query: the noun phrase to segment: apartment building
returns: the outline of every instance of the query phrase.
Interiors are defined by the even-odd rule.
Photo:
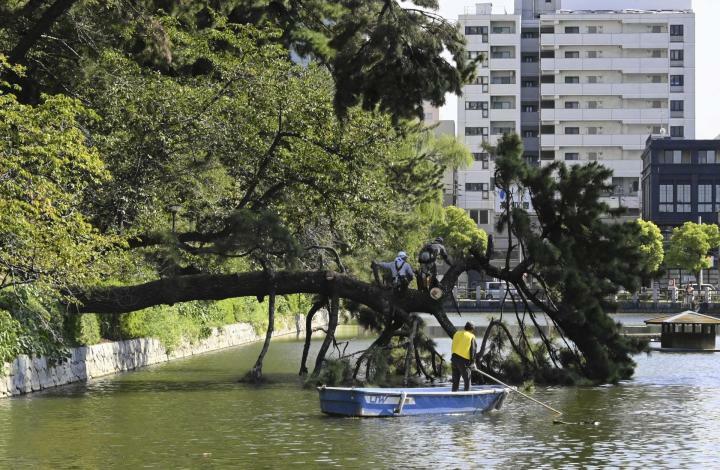
[[[664,134],[673,138],[693,139],[695,135],[694,74],[694,17],[689,0],[515,0],[515,14],[492,14],[491,4],[477,4],[475,12],[459,16],[459,24],[466,37],[469,57],[482,53],[486,58],[479,68],[477,82],[467,85],[458,101],[458,133],[476,157],[475,165],[457,175],[460,191],[457,204],[472,213],[480,226],[493,233],[492,225],[499,206],[492,182],[493,163],[482,149],[482,142],[494,143],[503,132],[513,130],[523,137],[526,159],[539,165],[558,160],[573,164],[597,161],[613,170],[613,192],[606,196],[611,206],[623,205],[628,208],[630,218],[640,215],[642,155],[649,134]]]

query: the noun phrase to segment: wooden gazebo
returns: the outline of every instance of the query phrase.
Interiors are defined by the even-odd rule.
[[[649,325],[656,324],[661,325],[661,348],[693,350],[715,350],[716,326],[720,324],[720,319],[691,311],[686,311],[676,314],[650,319],[644,322]]]

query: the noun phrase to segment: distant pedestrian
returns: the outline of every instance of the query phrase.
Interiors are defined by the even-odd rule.
[[[459,391],[460,376],[463,378],[465,392],[470,389],[470,379],[469,370],[475,357],[477,349],[476,340],[474,333],[475,326],[472,322],[468,321],[465,325],[464,329],[456,332],[453,337],[451,350],[452,352],[451,360],[452,372],[452,392]]]

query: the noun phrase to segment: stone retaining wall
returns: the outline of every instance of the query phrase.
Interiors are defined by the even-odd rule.
[[[264,334],[258,335],[249,323],[237,323],[214,329],[209,337],[194,344],[186,343],[168,353],[162,344],[154,338],[145,338],[105,343],[71,349],[71,356],[61,364],[50,366],[45,357],[30,357],[26,355],[20,355],[11,363],[2,364],[4,369],[0,377],[0,398],[28,393],[75,382],[84,381],[94,378],[194,355],[263,340]],[[286,324],[277,323],[273,337],[294,334],[304,330],[305,322],[303,318],[288,319]],[[319,326],[328,323],[325,311],[315,317],[314,325]]]

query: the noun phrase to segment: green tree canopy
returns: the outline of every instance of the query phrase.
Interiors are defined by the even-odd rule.
[[[444,210],[444,218],[433,226],[432,233],[436,236],[443,236],[446,247],[456,256],[466,255],[472,251],[484,253],[487,248],[488,238],[486,232],[478,227],[476,222],[471,218],[465,210],[454,206],[447,206]]]
[[[662,263],[665,255],[664,250],[662,233],[658,227],[651,221],[637,219],[636,222],[639,226],[638,241],[640,244],[639,249],[643,254],[644,265],[643,270],[647,272],[653,273],[657,271]]]
[[[711,262],[708,255],[711,249],[718,247],[720,244],[720,231],[717,225],[713,224],[699,224],[692,222],[685,222],[682,226],[674,228],[672,233],[666,258],[666,264],[671,267],[678,267],[690,271],[697,276],[702,269],[707,269],[711,267]]]
[[[309,58],[327,68],[332,74],[335,86],[333,99],[335,111],[342,117],[355,105],[369,111],[377,109],[388,112],[396,118],[422,117],[422,100],[442,105],[448,92],[459,94],[463,84],[475,75],[475,62],[466,58],[463,36],[455,25],[436,14],[437,0],[417,0],[406,2],[395,0],[312,0],[301,2],[290,0],[230,0],[221,2],[202,0],[168,2],[156,0],[98,2],[91,0],[58,0],[43,2],[29,1],[4,2],[0,8],[0,50],[5,51],[11,62],[28,65],[30,72],[23,81],[23,100],[37,101],[40,92],[78,91],[73,79],[81,74],[80,67],[86,58],[109,46],[119,48],[140,64],[170,75],[217,74],[216,65],[201,58],[187,58],[178,53],[160,18],[170,16],[188,33],[250,25],[278,30],[279,34],[263,41],[281,45],[287,54]],[[217,50],[227,46],[219,37],[212,47]],[[441,55],[449,51],[453,62]]]
[[[0,215],[0,289],[31,283],[54,292],[62,286],[87,285],[96,281],[103,265],[102,251],[109,249],[113,239],[103,236],[93,227],[88,219],[89,214],[81,204],[85,191],[93,185],[108,182],[110,175],[106,170],[97,149],[89,146],[81,124],[83,120],[94,119],[95,115],[77,100],[63,96],[46,96],[38,106],[21,105],[13,94],[0,93]],[[0,54],[0,69],[8,65]]]

